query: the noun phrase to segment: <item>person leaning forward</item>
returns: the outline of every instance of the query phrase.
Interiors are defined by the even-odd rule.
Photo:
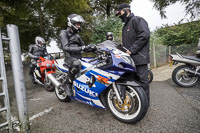
[[[118,7],[115,15],[120,17],[119,18],[124,22],[124,25],[122,31],[122,42],[124,47],[128,49],[126,52],[131,56],[135,63],[136,67],[136,74],[139,82],[145,91],[149,102],[150,100],[149,84],[148,77],[148,73],[149,53],[149,45],[150,33],[147,22],[141,17],[137,16],[135,16],[132,12],[131,14],[130,5],[126,3],[124,3],[119,5],[118,6]]]

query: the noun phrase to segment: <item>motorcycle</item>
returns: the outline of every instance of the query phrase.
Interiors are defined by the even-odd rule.
[[[34,77],[34,81],[39,84],[44,85],[45,89],[50,92],[54,91],[54,87],[51,82],[47,77],[48,77],[48,74],[55,74],[56,69],[55,62],[53,58],[50,54],[43,56],[42,58],[41,55],[37,61],[37,67],[35,69],[33,73]]]
[[[129,55],[116,47],[111,47],[107,46],[107,47],[100,49],[96,50],[97,57],[92,59],[85,58],[81,58],[80,61],[82,65],[82,69],[80,71],[76,76],[72,86],[73,94],[72,96],[68,96],[64,90],[66,86],[65,82],[67,77],[68,68],[65,67],[64,59],[58,59],[55,64],[57,68],[60,72],[58,72],[56,77],[50,74],[48,76],[50,80],[51,80],[55,87],[55,93],[58,99],[63,102],[68,102],[71,100],[76,100],[95,107],[99,108],[108,109],[114,117],[120,121],[127,123],[135,123],[141,120],[145,115],[148,109],[148,100],[145,92],[141,86],[137,82],[130,78],[131,73],[135,72],[135,65],[133,61]]]
[[[170,60],[172,65],[173,64],[175,65],[179,63],[184,63],[184,65],[181,65],[177,67],[173,70],[172,77],[173,81],[178,85],[181,87],[192,87],[198,84],[199,80],[200,72],[200,58],[198,58],[194,56],[185,56],[178,53],[175,55],[170,55]]]

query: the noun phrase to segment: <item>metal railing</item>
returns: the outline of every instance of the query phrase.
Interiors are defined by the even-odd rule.
[[[7,27],[8,38],[4,38],[0,37],[0,54],[1,62],[0,61],[1,67],[1,75],[0,80],[4,82],[2,82],[3,93],[0,93],[0,96],[4,96],[4,107],[0,109],[0,112],[5,111],[6,111],[7,115],[7,120],[6,122],[1,124],[0,127],[5,127],[7,126],[9,130],[9,133],[12,133],[13,131],[13,126],[11,125],[15,124],[11,121],[11,116],[9,98],[7,84],[6,72],[5,69],[4,58],[2,42],[2,39],[8,41],[9,41],[9,46],[11,58],[12,70],[14,82],[16,99],[17,103],[18,112],[19,116],[19,120],[20,132],[22,133],[26,133],[30,132],[30,126],[29,122],[27,105],[26,96],[25,86],[24,82],[23,67],[21,59],[21,54],[20,43],[19,38],[18,27],[14,25],[8,24]],[[1,36],[1,30],[0,32],[0,36]]]
[[[2,39],[1,34],[1,28],[0,30],[0,71],[1,69],[0,74],[0,80],[2,87],[2,92],[0,93],[0,97],[3,97],[4,101],[4,107],[0,108],[0,113],[5,112],[6,112],[6,122],[2,123],[0,123],[0,130],[1,128],[8,129],[9,131],[9,133],[12,133],[13,132],[12,125],[11,117],[10,106],[9,98],[8,89],[7,80],[5,68],[4,58],[3,49],[2,40],[10,40],[7,38]],[[3,128],[6,127],[8,128]]]

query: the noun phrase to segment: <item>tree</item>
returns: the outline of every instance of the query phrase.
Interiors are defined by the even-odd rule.
[[[70,14],[75,13],[81,15],[85,19],[86,23],[82,25],[83,29],[81,33],[80,33],[82,37],[86,44],[90,42],[91,41],[92,31],[92,10],[90,6],[89,0],[53,0],[49,0],[52,1],[48,3],[48,14],[50,14],[50,20],[52,20],[52,27],[54,28],[53,30],[55,34],[55,36],[59,34],[59,31],[67,26],[67,16]]]
[[[161,29],[156,30],[156,34],[160,37],[163,44],[166,45],[175,46],[179,45],[183,45],[185,44],[191,47],[191,45],[196,45],[198,43],[198,39],[200,36],[200,28],[199,30],[200,25],[200,21],[192,21],[194,22],[189,22],[184,24],[180,24],[172,26],[164,25],[166,26],[159,28]]]
[[[200,11],[200,0],[152,0],[150,1],[154,2],[154,6],[158,11],[159,9],[161,17],[166,18],[165,12],[165,8],[177,2],[181,2],[179,3],[182,4],[186,6],[185,8],[186,14],[190,14],[192,18],[199,17]]]
[[[34,43],[34,40],[35,36],[40,36],[45,37],[46,41],[50,38],[56,38],[60,29],[62,29],[66,27],[66,18],[69,14],[74,13],[76,13],[82,15],[86,20],[86,25],[84,28],[88,30],[84,30],[86,34],[84,34],[84,38],[83,39],[87,41],[90,41],[91,35],[91,29],[89,25],[91,25],[91,17],[92,11],[89,4],[89,0],[30,0],[19,0],[21,1],[13,0],[6,0],[1,2],[0,3],[0,26],[5,27],[7,23],[8,24],[14,24],[18,26],[19,27],[20,41],[22,50],[28,51],[28,44],[33,43]],[[4,27],[2,32],[6,32],[5,28]]]
[[[121,37],[122,25],[121,20],[118,20],[120,19],[115,17],[111,17],[106,20],[102,19],[98,19],[100,20],[96,25],[94,29],[93,37],[92,41],[93,40],[92,42],[96,44],[97,43],[98,43],[102,42],[106,40],[106,33],[109,32],[113,32],[115,41],[118,41],[116,42],[120,43]]]
[[[115,10],[119,4],[124,3],[129,3],[132,1],[130,0],[92,0],[91,3],[91,5],[94,10],[94,14],[98,15],[102,15],[106,14],[107,17],[110,17],[112,13],[113,15],[115,11]]]
[[[34,38],[32,36],[39,34],[38,29],[37,30],[38,26],[36,23],[36,20],[33,15],[32,11],[30,10],[28,0],[23,0],[17,1],[13,0],[10,0],[6,1],[0,2],[0,14],[1,18],[0,21],[0,25],[2,28],[2,32],[5,33],[6,33],[6,28],[5,30],[6,24],[13,24],[17,25],[19,29],[20,41],[22,50],[25,49],[27,50],[28,48],[27,44],[31,43],[30,38]]]

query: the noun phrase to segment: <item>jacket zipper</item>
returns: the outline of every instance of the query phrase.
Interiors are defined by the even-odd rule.
[[[142,53],[138,52],[138,53],[146,59],[146,58]]]

